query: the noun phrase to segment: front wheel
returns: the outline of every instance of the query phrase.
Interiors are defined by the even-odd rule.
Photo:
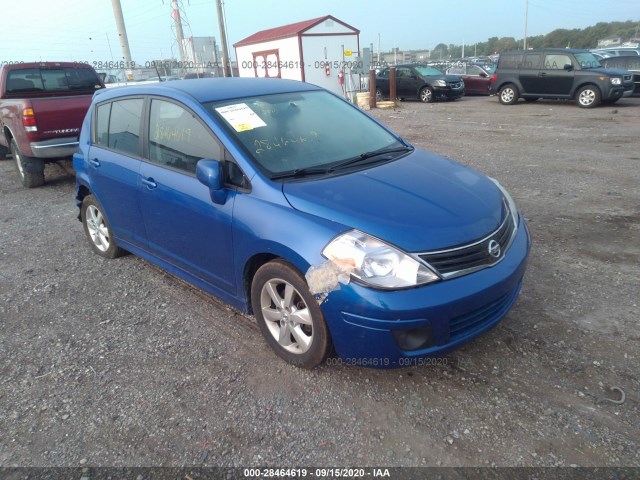
[[[419,98],[422,102],[427,103],[432,103],[434,100],[434,96],[433,89],[429,87],[424,87],[420,90],[419,97]]]
[[[591,85],[586,85],[578,90],[576,97],[576,102],[579,107],[584,108],[591,108],[595,107],[599,105],[601,101],[601,97],[599,89],[595,86]]]
[[[23,185],[28,188],[33,188],[38,187],[44,184],[44,161],[38,158],[23,156],[20,151],[15,140],[11,140],[11,150],[20,179]]]
[[[88,195],[83,200],[81,211],[81,218],[86,235],[94,252],[103,257],[111,259],[121,256],[126,252],[117,246],[113,237],[110,225],[103,212],[101,207],[97,202],[93,195]]]
[[[515,104],[518,100],[519,96],[519,92],[516,86],[512,84],[508,84],[501,88],[499,95],[499,100],[501,104],[507,105],[511,105]]]
[[[261,331],[267,342],[277,355],[293,365],[309,369],[317,366],[323,362],[331,348],[331,339],[321,310],[316,300],[309,291],[303,276],[291,265],[281,260],[274,260],[262,266],[256,273],[252,282],[251,293],[252,308]]]

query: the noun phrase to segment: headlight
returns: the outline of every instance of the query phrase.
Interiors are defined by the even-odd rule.
[[[614,85],[621,85],[622,83],[622,79],[617,77],[612,77],[614,78],[610,78],[611,84]]]
[[[434,86],[443,87],[447,86],[446,85],[446,81],[444,80],[435,80],[434,82]]]
[[[506,190],[496,179],[489,177],[496,185],[500,190],[502,192],[503,196],[507,202],[509,209],[513,219],[514,225],[516,229],[518,228],[519,218],[518,211],[514,201],[510,195]]]
[[[398,289],[411,287],[436,281],[440,278],[426,266],[398,249],[378,239],[357,230],[352,230],[333,239],[324,249],[322,253],[327,258],[342,267],[349,267],[352,275],[363,283],[373,287],[388,289]]]

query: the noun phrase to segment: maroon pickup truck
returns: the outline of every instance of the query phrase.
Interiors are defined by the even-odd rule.
[[[96,73],[88,64],[65,62],[48,63],[27,63],[4,65],[0,68],[0,159],[5,158],[11,152],[23,185],[29,188],[38,187],[44,183],[44,170],[45,162],[71,156],[77,150],[79,133],[83,120],[95,91],[105,86]]]

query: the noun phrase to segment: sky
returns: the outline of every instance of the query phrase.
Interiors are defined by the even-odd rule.
[[[525,5],[528,5],[527,35],[532,36],[546,34],[558,28],[583,28],[603,22],[632,20],[640,24],[640,0],[616,0],[615,4],[601,0],[464,0],[457,2],[437,1],[379,0],[224,0],[230,56],[235,57],[232,44],[258,31],[327,15],[331,15],[360,30],[360,44],[362,48],[372,44],[377,52],[379,37],[382,52],[397,46],[401,50],[432,49],[439,43],[472,45],[492,37],[524,38],[525,20]],[[46,0],[0,0],[3,20],[0,25],[0,63],[20,61],[106,61],[122,59],[111,0],[68,0],[61,2]],[[171,15],[171,0],[121,0],[132,58],[138,63],[160,58],[179,57]],[[181,0],[186,16],[184,28],[185,36],[219,36],[215,0]]]

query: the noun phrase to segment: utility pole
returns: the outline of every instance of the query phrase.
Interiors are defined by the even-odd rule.
[[[224,77],[231,77],[231,69],[227,45],[226,33],[224,24],[224,20],[222,8],[222,0],[216,0],[216,4],[217,12],[220,34],[220,40],[222,45],[223,65],[223,71]]]
[[[112,0],[112,6],[113,10],[120,41],[120,45],[123,59],[125,63],[125,67],[128,69],[130,68],[132,63],[131,56],[122,9],[121,7],[120,0]]]
[[[172,0],[171,4],[172,10],[172,15],[174,20],[176,31],[176,37],[180,54],[180,61],[184,63],[187,59],[186,50],[184,46],[184,36],[180,14],[179,6],[176,0]]]
[[[527,35],[528,15],[528,0],[525,0],[525,19],[524,32],[524,36],[523,49],[527,51]]]
[[[121,50],[124,63],[124,68],[125,80],[134,80],[133,64],[130,51],[123,14],[120,2],[120,0],[112,0],[112,6],[119,36]],[[107,36],[107,41],[109,42],[108,36],[105,32]],[[109,44],[109,49],[111,50],[110,42]]]

